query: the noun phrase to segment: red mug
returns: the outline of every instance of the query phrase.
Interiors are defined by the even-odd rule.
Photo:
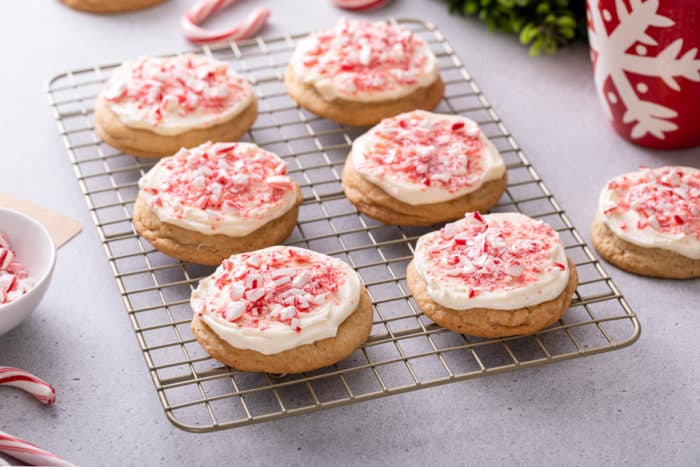
[[[653,148],[674,149],[686,148],[700,145],[700,34],[700,0],[587,0],[588,29],[596,88],[604,109],[614,129],[624,138],[636,144]]]

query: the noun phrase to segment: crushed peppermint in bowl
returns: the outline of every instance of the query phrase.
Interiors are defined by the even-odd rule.
[[[48,288],[54,268],[56,255],[54,243],[47,229],[37,221],[23,214],[13,210],[0,208],[0,335],[9,331],[25,320],[38,305]]]
[[[0,305],[4,305],[12,302],[25,294],[32,288],[34,281],[29,275],[27,267],[16,254],[11,244],[9,236],[5,232],[0,232]]]

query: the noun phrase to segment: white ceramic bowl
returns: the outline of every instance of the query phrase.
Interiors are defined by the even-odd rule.
[[[34,219],[16,211],[0,208],[0,232],[5,232],[9,236],[12,247],[16,254],[18,259],[27,266],[29,276],[35,281],[34,286],[24,295],[9,304],[0,305],[0,335],[9,331],[25,320],[38,305],[45,294],[50,282],[55,265],[56,251],[52,238],[46,228]]]

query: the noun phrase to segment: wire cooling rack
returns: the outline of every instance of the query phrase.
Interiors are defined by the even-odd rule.
[[[343,195],[339,177],[352,140],[364,131],[339,125],[298,108],[283,89],[282,76],[299,35],[259,38],[220,48],[203,48],[202,54],[227,62],[254,83],[261,111],[255,125],[244,138],[282,156],[289,163],[290,173],[302,187],[303,199],[298,223],[287,243],[312,249],[346,260],[361,274],[374,302],[374,324],[369,341],[348,358],[331,367],[304,374],[284,376],[234,371],[211,359],[194,340],[190,328],[189,296],[199,279],[211,273],[213,268],[179,262],[158,252],[136,234],[130,219],[138,190],[137,181],[155,162],[123,154],[103,143],[94,132],[94,99],[116,64],[86,68],[60,74],[48,82],[49,103],[102,242],[162,406],[171,422],[184,430],[203,432],[240,426],[462,380],[604,352],[630,345],[639,337],[640,324],[627,302],[593,255],[441,33],[432,24],[403,18],[395,21],[427,40],[439,59],[447,92],[437,111],[464,115],[478,121],[487,136],[496,144],[507,163],[509,186],[494,211],[519,211],[547,222],[559,231],[569,257],[576,263],[580,281],[569,311],[556,325],[533,336],[481,340],[447,331],[424,317],[409,294],[404,276],[418,237],[432,229],[384,225],[358,213]]]

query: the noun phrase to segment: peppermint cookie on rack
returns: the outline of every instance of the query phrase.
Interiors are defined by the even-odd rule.
[[[441,326],[460,333],[489,338],[532,334],[557,322],[568,308],[578,281],[575,266],[566,256],[558,234],[551,226],[518,213],[504,213],[485,215],[475,212],[467,214],[464,219],[445,225],[441,230],[429,233],[418,239],[414,258],[407,269],[407,284],[418,305],[427,316]]]
[[[351,21],[340,20],[333,29],[313,34],[301,41],[295,50],[285,75],[285,85],[289,94],[299,105],[316,114],[344,124],[361,126],[375,124],[384,118],[415,109],[432,109],[438,105],[444,93],[444,84],[439,75],[438,61],[426,42],[402,27],[384,22]]]
[[[646,168],[613,178],[602,191],[599,200],[599,209],[592,226],[592,237],[594,246],[605,259],[622,269],[641,275],[679,279],[700,277],[700,170],[687,167],[671,166],[653,169]]]
[[[140,190],[135,203],[133,219],[137,231],[157,249],[180,260],[216,266],[232,254],[259,249],[280,243],[289,236],[295,226],[301,197],[299,186],[287,175],[287,164],[276,155],[249,143],[207,143],[192,149],[182,149],[174,156],[162,159],[138,181]]]
[[[429,225],[462,217],[466,212],[487,210],[495,205],[505,190],[507,178],[505,164],[497,149],[483,134],[475,122],[467,118],[455,115],[442,115],[419,110],[387,118],[354,141],[343,171],[342,182],[346,196],[360,212],[385,223],[416,226]]]
[[[165,0],[61,0],[67,5],[75,9],[92,13],[118,13],[141,9],[163,2]]]
[[[301,248],[279,246],[232,256],[224,261],[212,275],[202,280],[192,295],[191,303],[194,313],[192,328],[195,338],[213,358],[239,370],[275,373],[298,373],[312,370],[336,363],[349,355],[366,341],[371,331],[373,314],[371,300],[357,273],[343,261]]]
[[[127,62],[115,70],[97,99],[95,111],[95,130],[107,144],[132,155],[147,157],[159,157],[171,155],[183,147],[193,147],[208,141],[234,141],[244,134],[253,124],[257,116],[257,102],[251,86],[245,79],[235,73],[227,64],[200,56],[190,54],[167,58],[141,58],[133,62]]]

